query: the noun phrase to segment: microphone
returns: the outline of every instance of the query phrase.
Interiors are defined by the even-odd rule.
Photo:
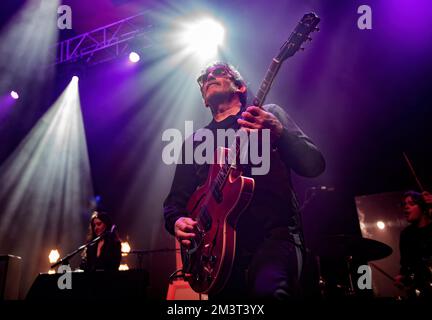
[[[330,186],[326,186],[323,185],[319,186],[314,186],[309,188],[309,190],[316,191],[330,192],[335,191],[335,187]]]

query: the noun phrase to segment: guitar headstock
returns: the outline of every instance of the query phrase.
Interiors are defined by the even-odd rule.
[[[297,51],[301,49],[302,44],[306,41],[311,40],[310,33],[320,30],[316,27],[320,21],[320,18],[314,13],[306,13],[303,17],[299,22],[294,30],[291,34],[287,41],[283,44],[277,57],[275,58],[279,61],[282,61],[294,55]]]

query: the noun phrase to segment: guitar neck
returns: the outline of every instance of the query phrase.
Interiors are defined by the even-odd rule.
[[[274,57],[271,63],[261,84],[256,96],[253,101],[253,105],[260,107],[264,104],[265,99],[278,72],[282,64],[283,63],[275,58]],[[222,185],[226,178],[230,170],[237,159],[242,159],[245,155],[240,154],[241,149],[239,141],[237,137],[230,148],[231,152],[229,152],[227,161],[223,168],[219,173],[216,180],[218,185]]]
[[[253,101],[253,105],[260,107],[264,104],[265,99],[278,72],[282,64],[280,60],[279,62],[275,57],[272,61],[260,86],[256,96]]]
[[[310,33],[316,30],[316,27],[320,20],[314,13],[309,13],[304,15],[302,19],[291,34],[288,40],[283,45],[278,55],[273,59],[257,92],[257,94],[253,101],[253,106],[262,107],[265,101],[267,95],[271,88],[273,82],[282,64],[287,58],[292,56],[299,50],[302,43],[307,40]],[[237,137],[230,149],[231,150],[235,147],[235,152],[229,152],[227,160],[222,169],[220,170],[216,179],[215,187],[217,188],[223,185],[230,171],[235,165],[236,160],[240,158],[241,160],[246,154],[240,154],[241,149]]]

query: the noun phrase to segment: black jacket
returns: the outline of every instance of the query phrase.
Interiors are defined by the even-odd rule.
[[[317,148],[286,113],[283,109],[276,105],[266,105],[263,109],[274,114],[281,122],[284,128],[282,135],[275,145],[275,150],[271,152],[271,164],[269,174],[260,176],[256,175],[252,176],[255,180],[255,191],[249,207],[242,214],[237,226],[237,237],[239,244],[249,245],[253,247],[263,239],[272,229],[289,225],[291,219],[297,211],[297,202],[291,181],[291,170],[302,176],[313,177],[323,173],[325,166],[325,162],[321,153]],[[203,184],[207,177],[209,164],[177,164],[174,178],[171,189],[164,203],[164,215],[166,229],[173,235],[175,221],[180,217],[188,215],[185,208],[190,197],[199,185]],[[215,133],[217,129],[239,128],[237,120],[241,112],[235,116],[230,116],[220,122],[213,121],[205,127]],[[250,177],[250,171],[247,167],[242,174]],[[194,150],[199,143],[194,142]]]
[[[91,246],[87,248],[84,256],[81,262],[81,269],[88,271],[104,270],[105,271],[114,271],[118,270],[121,260],[121,243],[113,236],[110,235],[105,238],[99,257],[97,257],[97,252],[98,242]]]
[[[420,228],[414,225],[410,225],[401,232],[400,239],[400,254],[401,274],[407,278],[414,277],[414,286],[421,286],[432,280],[431,276],[432,273],[428,267],[432,267],[432,223],[424,227]]]

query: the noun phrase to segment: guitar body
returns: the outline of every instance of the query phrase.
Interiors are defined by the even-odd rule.
[[[183,270],[190,285],[196,292],[211,294],[218,292],[222,289],[230,275],[235,255],[236,237],[236,225],[241,213],[246,209],[252,197],[254,188],[254,179],[241,176],[241,172],[235,170],[231,171],[221,189],[213,192],[214,181],[222,167],[222,161],[227,155],[230,149],[224,148],[217,148],[214,164],[210,165],[207,181],[195,191],[188,202],[187,209],[192,219],[201,221],[200,226],[195,232],[196,236],[188,249],[182,247],[182,254]]]

